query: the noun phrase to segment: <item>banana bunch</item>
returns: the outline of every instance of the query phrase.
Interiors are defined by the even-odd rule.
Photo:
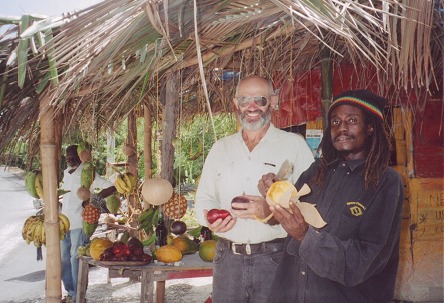
[[[137,219],[137,223],[138,221],[139,225],[138,229],[141,230],[143,229],[147,234],[149,234],[153,232],[155,227],[157,224],[159,217],[159,208],[157,207],[152,207],[141,213],[141,214]]]
[[[61,213],[59,213],[59,217],[60,235],[60,240],[62,240],[64,239],[67,232],[69,231],[70,227],[70,222],[67,216]]]
[[[22,229],[22,236],[28,245],[32,242],[36,247],[40,247],[46,244],[46,235],[43,216],[32,215],[26,219]],[[63,214],[59,214],[60,235],[60,239],[63,240],[66,234],[70,227],[70,223],[68,218]]]
[[[138,185],[138,181],[136,177],[132,173],[126,172],[128,173],[120,174],[118,175],[115,182],[115,186],[117,190],[120,194],[126,195],[135,193],[137,191]]]
[[[22,236],[28,245],[32,242],[33,242],[36,247],[41,247],[45,242],[45,233],[44,222],[41,216],[31,216],[26,219],[26,220],[23,226],[22,231]]]

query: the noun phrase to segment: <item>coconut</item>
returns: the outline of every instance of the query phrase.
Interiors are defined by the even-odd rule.
[[[80,187],[77,191],[77,195],[80,200],[83,201],[88,201],[90,198],[91,194],[89,189],[84,187]]]
[[[145,203],[144,208],[146,209],[150,207],[147,203],[154,205],[161,205],[166,203],[172,197],[173,193],[173,187],[170,182],[164,179],[160,178],[149,179],[145,180],[142,186],[142,195],[144,199]]]

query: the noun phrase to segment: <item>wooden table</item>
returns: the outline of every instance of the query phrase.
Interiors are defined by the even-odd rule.
[[[143,266],[109,265],[104,265],[101,261],[96,261],[89,257],[79,256],[79,272],[77,290],[77,302],[84,303],[85,301],[88,282],[89,265],[92,265],[109,269],[109,278],[123,277],[134,278],[140,278],[141,284],[141,292],[140,303],[150,303],[154,302],[154,282],[158,283],[156,290],[156,302],[160,303],[164,302],[165,280],[204,277],[211,277],[213,273],[213,266],[212,262],[204,262],[197,253],[192,255],[185,255],[181,261],[179,266],[152,263]]]

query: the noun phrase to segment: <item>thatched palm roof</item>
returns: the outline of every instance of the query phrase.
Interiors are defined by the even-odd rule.
[[[443,59],[443,2],[428,0],[375,0],[371,1],[321,0],[126,0],[108,0],[84,10],[54,18],[42,19],[27,15],[18,18],[0,18],[1,29],[9,28],[0,38],[0,133],[0,151],[11,148],[20,136],[29,141],[36,136],[40,98],[50,98],[52,104],[64,113],[65,133],[78,129],[96,134],[120,121],[133,109],[145,102],[156,113],[162,106],[162,91],[168,78],[174,74],[180,74],[181,104],[188,113],[228,110],[234,81],[220,81],[221,70],[268,75],[278,72],[286,77],[321,66],[320,49],[327,46],[335,65],[346,61],[360,67],[372,65],[377,68],[381,91],[412,89],[426,91],[433,87],[443,87],[435,79],[442,79]]]

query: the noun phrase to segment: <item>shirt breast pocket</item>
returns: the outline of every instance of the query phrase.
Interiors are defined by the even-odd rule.
[[[220,192],[228,191],[232,190],[233,183],[235,183],[235,163],[231,163],[221,166],[216,169],[216,186]]]
[[[365,214],[364,214],[363,210],[358,207],[347,205],[343,210],[341,217],[341,220],[339,230],[339,236],[342,238],[348,238],[358,234],[359,230],[359,226],[361,222],[362,218]]]

